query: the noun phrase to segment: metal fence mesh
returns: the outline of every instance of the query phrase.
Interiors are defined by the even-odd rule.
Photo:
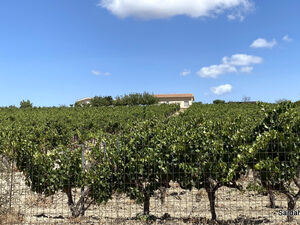
[[[21,172],[17,170],[16,166],[4,158],[0,158],[0,182],[1,186],[0,193],[0,223],[3,224],[171,224],[262,224],[288,224],[284,213],[287,209],[287,199],[284,194],[276,192],[269,193],[266,191],[258,188],[260,183],[258,176],[252,170],[248,170],[246,175],[241,177],[237,182],[244,188],[241,191],[234,188],[221,187],[217,190],[216,195],[215,203],[217,217],[217,221],[212,221],[208,196],[204,188],[198,190],[194,188],[190,190],[180,188],[178,183],[171,181],[168,188],[160,187],[150,199],[150,216],[145,217],[143,214],[143,204],[138,204],[129,198],[124,194],[114,194],[112,199],[105,204],[96,205],[92,204],[82,217],[73,218],[68,205],[68,199],[66,193],[60,192],[48,197],[32,192],[29,187],[25,184],[25,179]],[[72,190],[73,197],[76,202],[80,197],[82,193],[81,189],[77,188]],[[294,220],[291,224],[300,224],[300,215],[294,215]],[[270,197],[272,193],[275,200],[275,206],[271,206]],[[296,185],[292,183],[292,187],[296,190]]]

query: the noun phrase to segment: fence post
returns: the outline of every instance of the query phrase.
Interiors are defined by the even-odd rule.
[[[85,172],[85,159],[84,155],[85,151],[85,146],[86,145],[82,144],[82,150],[81,154],[82,168],[84,174]],[[81,197],[84,198],[84,192],[85,190],[84,185],[81,189]],[[84,200],[82,203],[81,214],[84,215]]]
[[[11,177],[10,182],[11,180],[10,185],[10,192],[9,196],[10,194],[9,201],[9,208],[11,211],[12,198],[13,186],[14,172],[14,162],[12,159],[11,164]]]

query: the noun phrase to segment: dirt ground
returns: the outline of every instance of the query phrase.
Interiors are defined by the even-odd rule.
[[[196,190],[189,191],[180,189],[176,183],[171,183],[171,188],[167,189],[166,197],[164,203],[161,202],[160,194],[158,191],[155,196],[151,198],[150,207],[151,215],[147,222],[143,216],[139,216],[143,211],[143,206],[138,204],[124,196],[116,196],[105,205],[97,206],[91,206],[84,217],[73,219],[68,208],[66,195],[62,193],[58,193],[51,197],[46,198],[37,194],[31,192],[29,188],[25,185],[24,179],[21,173],[16,173],[14,179],[13,188],[12,209],[10,212],[0,215],[0,224],[90,224],[124,224],[128,225],[153,224],[165,224],[169,225],[190,224],[286,224],[286,216],[279,216],[279,210],[287,210],[287,202],[285,196],[276,194],[276,208],[272,209],[268,207],[269,203],[268,197],[253,191],[240,192],[240,191],[223,187],[218,190],[216,202],[217,222],[210,221],[211,215],[209,209],[209,202],[205,190]],[[300,224],[300,216],[295,216],[295,222],[289,224]],[[251,177],[244,181],[243,186],[250,182]],[[78,189],[76,193],[78,197],[80,193]],[[299,206],[296,210],[300,210]]]

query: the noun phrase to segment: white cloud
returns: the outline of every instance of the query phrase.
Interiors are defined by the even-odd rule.
[[[102,75],[106,76],[110,76],[112,74],[108,72],[106,72]]]
[[[246,18],[241,14],[230,14],[226,17],[230,20],[234,20],[239,19],[241,21],[242,21]]]
[[[251,55],[241,54],[236,54],[229,57],[223,57],[222,61],[223,61],[224,64],[227,64],[237,66],[246,66],[252,64],[258,64],[262,63],[263,59],[260,57]]]
[[[289,42],[293,41],[292,40],[288,35],[286,35],[281,39],[288,42]]]
[[[244,66],[246,67],[241,67],[240,72],[245,73],[251,73],[253,71],[253,67],[251,66]]]
[[[222,95],[226,93],[228,93],[232,91],[232,85],[228,84],[223,84],[225,85],[221,85],[216,87],[212,87],[211,90],[215,95]]]
[[[236,16],[232,14],[230,14],[226,17],[230,20],[235,20],[236,18]]]
[[[212,65],[208,67],[202,67],[197,73],[200,77],[207,78],[207,77],[214,78],[215,78],[220,75],[226,73],[237,72],[237,69],[233,66],[225,64],[222,64],[218,65]]]
[[[253,4],[252,0],[171,0],[173,1],[167,0],[100,0],[99,6],[100,6],[108,10],[113,14],[121,18],[125,18],[131,16],[144,19],[159,19],[168,18],[179,15],[184,15],[195,18],[206,16],[214,16],[222,13],[226,10],[230,12],[230,19],[240,18],[244,14],[253,8]]]
[[[236,11],[232,13],[227,15],[227,18],[230,20],[234,20],[238,19],[238,20],[242,21],[246,18],[245,17],[246,12],[244,11]],[[252,8],[252,4],[248,9],[248,10]]]
[[[217,65],[213,65],[206,67],[202,67],[197,73],[200,77],[207,78],[216,78],[220,75],[227,73],[240,72],[244,73],[248,73],[252,72],[253,68],[251,65],[255,64],[259,64],[263,62],[263,59],[260,57],[251,55],[241,54],[235,54],[230,57],[226,57],[226,56],[222,58],[222,64]]]
[[[188,69],[184,69],[180,74],[182,76],[186,76],[190,74],[191,72],[192,71]]]
[[[277,43],[278,42],[274,39],[270,41],[264,40],[266,39],[259,38],[254,41],[253,42],[250,46],[252,48],[273,48]]]
[[[101,72],[96,70],[92,70],[91,73],[98,76],[99,75],[101,75]]]
[[[108,72],[104,72],[104,73],[100,71],[96,70],[92,70],[91,72],[93,75],[100,76],[100,75],[109,76],[112,74]]]

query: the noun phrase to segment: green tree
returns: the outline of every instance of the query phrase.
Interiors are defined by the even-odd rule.
[[[127,105],[131,106],[138,105],[150,105],[157,104],[158,102],[158,98],[156,98],[152,95],[146,92],[142,93],[132,93],[127,95],[121,96],[117,96],[114,102],[114,103],[116,106]]]
[[[242,101],[245,102],[250,102],[251,98],[252,97],[247,96],[243,96]]]
[[[274,102],[277,104],[284,102],[288,102],[291,101],[283,98],[282,99],[278,99]]]
[[[223,100],[217,99],[213,101],[213,104],[224,104],[226,102]]]
[[[95,107],[104,106],[109,106],[113,104],[113,100],[111,96],[107,96],[103,97],[99,96],[94,96],[96,97],[92,98],[91,102],[91,106]]]
[[[24,101],[26,100],[22,100],[20,103],[20,108],[32,108],[33,104],[29,101],[31,100]]]
[[[300,100],[299,100],[294,103],[298,106],[300,106]]]

